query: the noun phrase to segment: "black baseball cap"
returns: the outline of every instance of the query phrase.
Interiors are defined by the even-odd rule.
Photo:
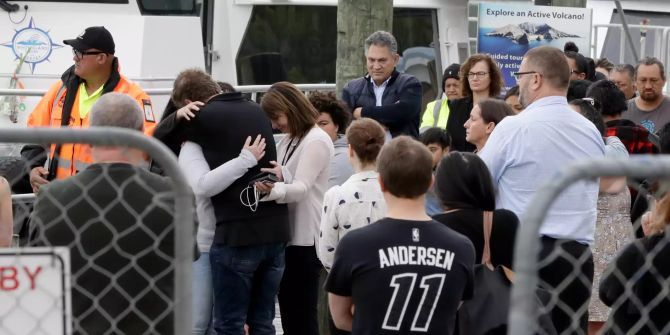
[[[84,32],[74,39],[64,40],[63,43],[72,47],[77,50],[84,51],[88,49],[97,49],[106,53],[113,54],[115,53],[115,44],[111,34],[104,26],[87,27]]]

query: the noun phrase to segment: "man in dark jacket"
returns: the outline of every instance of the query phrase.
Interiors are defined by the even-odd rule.
[[[365,40],[365,51],[368,74],[361,78],[355,79],[347,83],[342,92],[342,98],[351,109],[355,119],[365,117],[374,119],[386,127],[390,138],[402,135],[408,135],[418,139],[421,111],[422,88],[419,81],[411,75],[398,72],[395,68],[399,59],[396,38],[391,34],[384,31],[376,31]]]
[[[144,153],[136,149],[94,146],[91,150],[94,163],[74,176],[42,185],[31,218],[36,228],[30,241],[32,246],[65,246],[69,248],[71,257],[73,333],[100,334],[107,333],[136,334],[151,333],[170,334],[174,333],[171,306],[174,295],[174,192],[170,182],[164,178],[149,172],[144,168]],[[135,99],[125,94],[112,92],[101,96],[90,112],[91,126],[110,126],[142,131],[145,116]]]

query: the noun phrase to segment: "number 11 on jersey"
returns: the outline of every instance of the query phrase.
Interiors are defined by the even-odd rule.
[[[391,279],[390,286],[394,288],[393,294],[385,315],[384,321],[382,325],[382,329],[398,331],[401,327],[403,321],[411,298],[418,275],[414,273],[395,274]],[[411,326],[410,331],[421,332],[427,332],[429,328],[433,315],[441,294],[445,279],[446,274],[442,273],[425,276],[421,278],[420,287],[422,291],[421,300],[416,308]]]

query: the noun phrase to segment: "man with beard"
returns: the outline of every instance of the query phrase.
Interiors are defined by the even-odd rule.
[[[647,128],[650,133],[654,133],[670,121],[670,98],[663,95],[662,90],[666,82],[665,72],[663,63],[656,58],[652,57],[646,57],[637,64],[635,74],[635,80],[638,91],[638,97],[631,99],[628,103],[628,110],[622,114],[622,118],[630,120]]]

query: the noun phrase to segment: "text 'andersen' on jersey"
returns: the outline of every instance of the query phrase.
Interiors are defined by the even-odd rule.
[[[418,246],[394,246],[383,249],[378,249],[379,255],[380,268],[403,265],[419,265],[432,266],[444,269],[451,270],[455,254],[451,251],[439,248]]]

